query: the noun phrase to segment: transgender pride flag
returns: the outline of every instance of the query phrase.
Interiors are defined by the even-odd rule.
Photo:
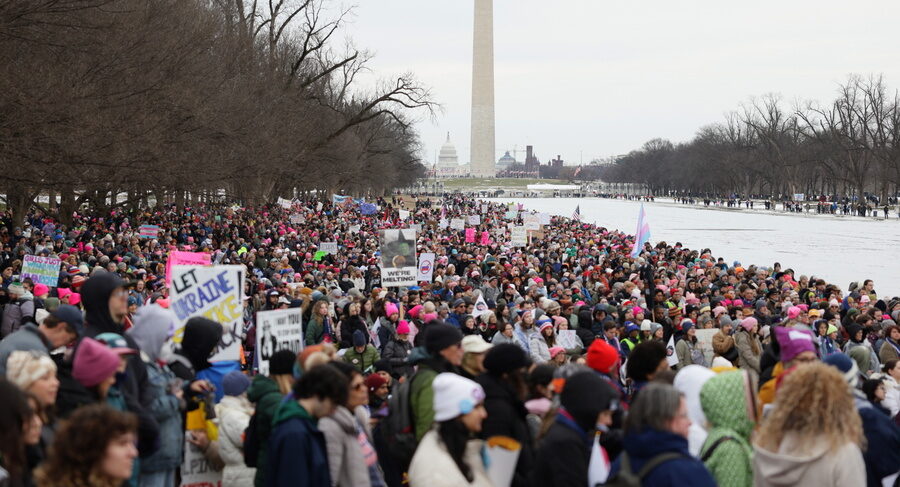
[[[634,247],[631,253],[631,257],[634,258],[638,256],[643,248],[645,243],[649,241],[651,237],[651,234],[648,223],[646,220],[646,214],[642,203],[641,207],[635,237]]]

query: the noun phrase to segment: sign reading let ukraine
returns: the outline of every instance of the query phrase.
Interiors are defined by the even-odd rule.
[[[179,325],[175,332],[174,341],[179,344],[183,337],[185,325],[190,318],[202,316],[218,323],[223,327],[222,337],[209,361],[239,360],[240,347],[243,318],[243,305],[242,301],[244,274],[245,267],[233,265],[213,266],[177,265],[172,268],[172,285],[170,289],[170,309],[176,313]]]

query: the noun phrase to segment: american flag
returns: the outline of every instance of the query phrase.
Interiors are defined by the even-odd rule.
[[[572,219],[579,221],[580,221],[580,205],[577,205],[575,211],[573,212]]]

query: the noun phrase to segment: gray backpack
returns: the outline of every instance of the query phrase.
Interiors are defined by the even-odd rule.
[[[651,458],[637,473],[633,472],[627,453],[623,452],[621,456],[620,470],[602,486],[621,487],[641,487],[643,479],[653,470],[660,465],[668,461],[685,457],[682,454],[673,452],[663,453]]]

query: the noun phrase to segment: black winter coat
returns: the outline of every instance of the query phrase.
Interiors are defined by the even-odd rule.
[[[391,365],[394,377],[411,376],[413,372],[413,366],[407,363],[408,357],[413,347],[411,343],[407,340],[399,340],[393,337],[385,346],[381,355],[382,359],[388,360]]]
[[[475,380],[484,388],[485,396],[484,405],[487,411],[488,416],[484,421],[482,426],[481,437],[485,439],[495,436],[507,436],[519,442],[522,446],[511,487],[522,487],[530,485],[528,480],[531,468],[534,464],[534,448],[530,430],[527,423],[527,411],[522,401],[516,397],[513,387],[500,378],[492,374],[483,374]]]
[[[584,433],[576,430],[577,426],[566,424],[557,419],[551,426],[541,441],[536,456],[541,459],[536,464],[532,474],[532,480],[531,485],[546,487],[582,487],[588,484],[588,470],[591,451],[589,441]]]

